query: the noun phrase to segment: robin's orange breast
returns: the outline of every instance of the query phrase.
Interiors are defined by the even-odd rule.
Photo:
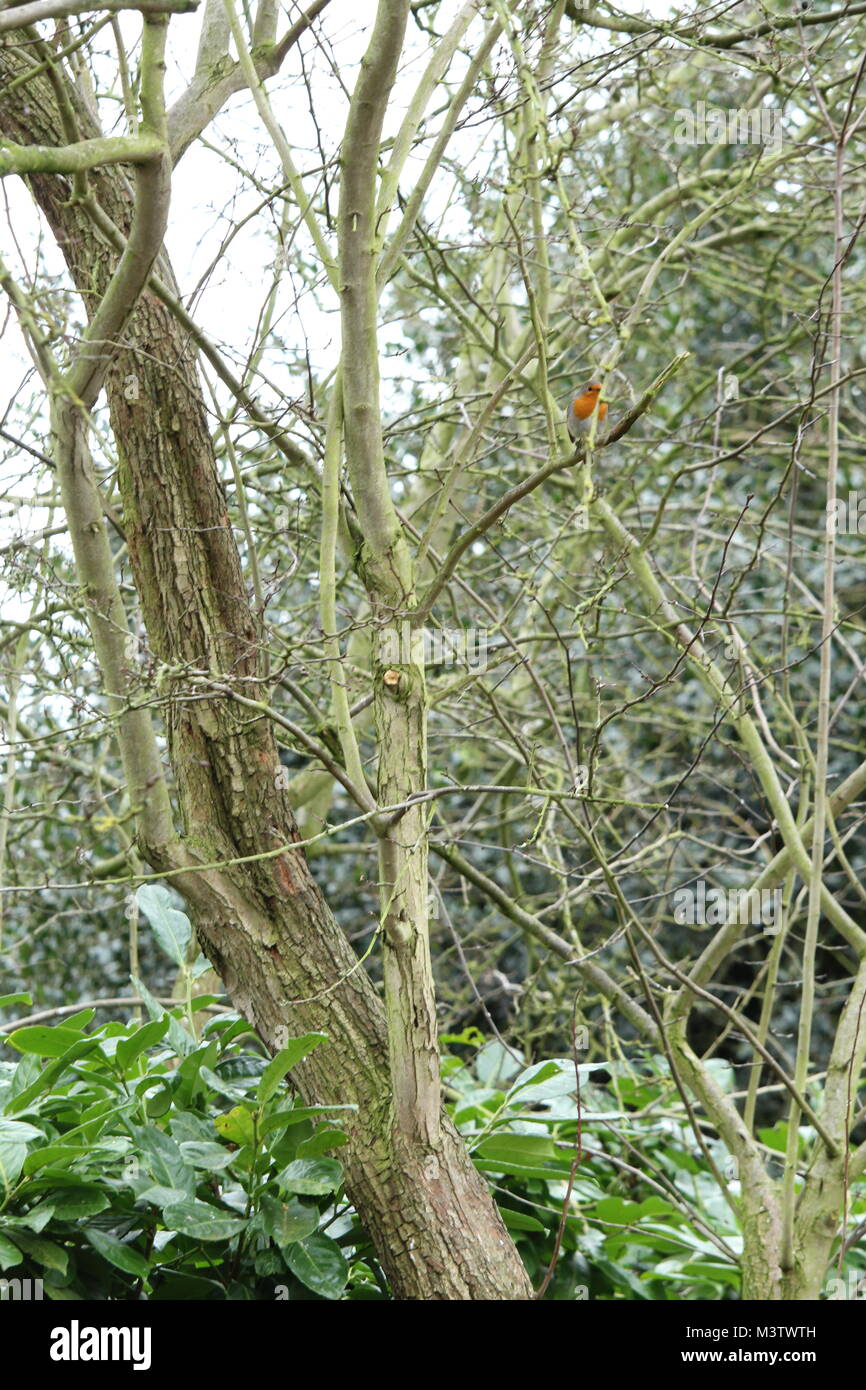
[[[585,433],[592,426],[593,416],[599,424],[604,420],[608,407],[605,401],[599,402],[600,384],[590,383],[581,394],[572,401],[567,414],[567,424],[570,437],[575,440],[579,434]]]

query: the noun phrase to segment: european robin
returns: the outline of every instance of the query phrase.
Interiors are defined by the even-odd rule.
[[[588,433],[594,420],[600,425],[604,420],[608,408],[606,402],[597,400],[602,386],[598,383],[590,383],[584,387],[582,393],[570,402],[567,412],[567,427],[570,438],[575,441],[583,434]]]

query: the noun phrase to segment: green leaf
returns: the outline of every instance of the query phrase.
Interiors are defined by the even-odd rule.
[[[741,1275],[738,1268],[713,1261],[702,1262],[690,1259],[685,1265],[674,1259],[659,1262],[654,1271],[654,1276],[684,1283],[694,1283],[700,1280],[705,1280],[711,1284],[720,1284],[739,1289],[741,1281]]]
[[[342,1165],[334,1159],[298,1159],[288,1164],[279,1175],[277,1179],[278,1184],[283,1190],[303,1195],[324,1195],[337,1189],[342,1182],[343,1174]]]
[[[652,1300],[652,1294],[630,1271],[596,1255],[593,1259],[593,1266],[595,1270],[605,1275],[614,1286],[623,1288],[628,1291],[633,1299],[641,1301]]]
[[[191,1198],[182,1203],[166,1206],[163,1212],[163,1216],[166,1226],[186,1235],[199,1240],[210,1241],[226,1240],[239,1233],[246,1225],[245,1219],[230,1216],[206,1202]]]
[[[4,1236],[0,1233],[0,1269],[7,1269],[21,1263],[24,1257],[20,1249]]]
[[[195,1168],[210,1171],[220,1171],[231,1163],[233,1156],[232,1152],[221,1145],[214,1142],[200,1141],[184,1141],[179,1144],[181,1152],[185,1160]]]
[[[53,1027],[42,1025],[20,1028],[8,1036],[7,1041],[20,1052],[32,1053],[42,1057],[60,1057],[84,1036],[80,1031],[59,1026]]]
[[[131,974],[130,979],[137,993],[143,1001],[152,1020],[159,1020],[165,1015],[166,1010],[154,997],[139,978],[140,977]]]
[[[12,993],[0,996],[0,1008],[23,1004],[28,1006],[32,1005],[33,1000],[31,994],[20,992],[18,993]]]
[[[241,1099],[246,1099],[246,1088],[236,1085],[232,1085],[211,1069],[202,1064],[200,1068],[200,1077],[212,1090],[228,1099],[236,1102]]]
[[[68,1263],[68,1252],[53,1242],[37,1236],[30,1235],[16,1228],[10,1235],[14,1241],[23,1251],[44,1268],[54,1270],[65,1276],[67,1271]]]
[[[84,1232],[84,1236],[93,1248],[104,1258],[117,1268],[140,1279],[147,1279],[150,1273],[150,1265],[146,1257],[139,1251],[110,1234],[88,1227]]]
[[[482,1083],[499,1085],[504,1081],[509,1080],[520,1070],[520,1062],[516,1061],[510,1050],[495,1039],[486,1043],[476,1057],[474,1065],[476,1074]]]
[[[783,1120],[777,1120],[772,1128],[765,1128],[759,1131],[759,1138],[766,1145],[775,1151],[782,1153],[786,1152],[788,1140],[788,1122]]]
[[[6,1108],[8,1113],[14,1113],[28,1108],[32,1101],[41,1094],[50,1090],[59,1076],[75,1061],[98,1048],[100,1041],[98,1036],[79,1038],[63,1055],[48,1063],[39,1073],[33,1082],[15,1095]]]
[[[304,1239],[316,1231],[319,1223],[319,1212],[315,1207],[306,1205],[295,1199],[282,1203],[266,1194],[261,1198],[260,1215],[260,1223],[264,1232],[282,1248]]]
[[[172,1106],[172,1093],[171,1086],[167,1086],[147,1098],[145,1105],[146,1116],[150,1119],[156,1119],[166,1114]]]
[[[215,1041],[202,1046],[198,1046],[195,1051],[186,1056],[177,1068],[176,1073],[182,1083],[178,1091],[177,1108],[185,1110],[190,1099],[197,1090],[205,1088],[205,1080],[198,1075],[203,1067],[209,1067],[216,1059],[218,1046]]]
[[[145,1051],[162,1040],[168,1030],[170,1019],[165,1013],[162,1018],[152,1020],[141,1027],[130,1036],[119,1041],[117,1045],[116,1055],[119,1065],[126,1071],[132,1062]]]
[[[640,1208],[638,1204],[616,1196],[605,1198],[596,1204],[593,1215],[595,1219],[608,1226],[628,1225],[640,1218]]]
[[[18,1218],[20,1224],[38,1235],[52,1219],[55,1212],[55,1202],[47,1200],[29,1209],[26,1213]]]
[[[168,1031],[168,1040],[178,1056],[185,1057],[196,1048],[197,1042],[190,1034],[152,995],[137,976],[131,976],[132,983],[143,1000],[153,1021],[169,1016]]]
[[[330,1238],[320,1235],[312,1235],[290,1247],[286,1257],[290,1269],[303,1284],[314,1292],[327,1299],[339,1299],[345,1287],[348,1276],[348,1266],[339,1246]]]
[[[192,926],[186,914],[174,907],[172,894],[161,884],[146,884],[139,888],[137,895],[138,906],[147,919],[158,943],[168,957],[180,968],[184,967],[192,935]]]
[[[182,1189],[157,1184],[146,1186],[146,1180],[137,1179],[133,1184],[137,1200],[146,1202],[163,1210],[168,1206],[175,1206],[187,1200],[189,1194]]]
[[[475,1026],[470,1026],[459,1033],[439,1033],[439,1042],[444,1046],[473,1046],[477,1048],[482,1048],[486,1041],[485,1035]],[[460,1067],[464,1066],[461,1060]]]
[[[510,1230],[540,1233],[546,1233],[547,1229],[538,1219],[526,1213],[503,1207],[499,1207],[500,1213],[506,1226]]]
[[[88,1186],[71,1187],[67,1189],[52,1188],[52,1202],[54,1210],[54,1220],[72,1221],[98,1214],[110,1206],[109,1195],[94,1185]]]
[[[312,1136],[298,1144],[296,1152],[296,1158],[314,1158],[333,1149],[341,1147],[348,1143],[348,1137],[340,1130],[332,1127],[324,1126],[317,1129]]]
[[[552,1180],[569,1171],[570,1164],[557,1150],[552,1140],[540,1136],[512,1134],[506,1134],[485,1139],[472,1156],[477,1168],[484,1170]]]
[[[327,1040],[327,1034],[319,1033],[310,1033],[289,1042],[269,1063],[260,1079],[256,1095],[257,1100],[261,1106],[274,1094],[280,1083],[289,1071],[310,1052]]]
[[[525,1101],[550,1098],[557,1095],[567,1094],[576,1089],[576,1078],[573,1064],[554,1059],[534,1064],[518,1075],[506,1094],[506,1102],[520,1093],[521,1102]],[[556,1077],[560,1082],[559,1086],[551,1088],[549,1082]]]
[[[94,1019],[96,1012],[95,1008],[90,1007],[65,1018],[62,1026],[68,1030],[72,1030],[83,1034],[84,1030]],[[111,1030],[122,1030],[123,1025],[116,1021],[101,1028],[100,1032],[105,1033]]]
[[[237,1106],[223,1115],[217,1115],[214,1120],[214,1126],[219,1134],[229,1142],[234,1143],[240,1146],[253,1144],[255,1131],[253,1119],[249,1112],[241,1106]]]
[[[11,1101],[41,1077],[42,1071],[40,1060],[32,1054],[24,1054],[18,1063],[12,1077],[9,1095]]]
[[[155,1126],[136,1127],[130,1124],[129,1129],[139,1153],[157,1183],[178,1188],[193,1194],[195,1187],[195,1173],[185,1162],[178,1145],[170,1136]]]
[[[353,1104],[346,1105],[318,1106],[293,1106],[271,1111],[265,1116],[260,1127],[260,1133],[267,1136],[275,1131],[283,1131],[291,1126],[322,1115],[336,1113],[344,1111],[354,1111],[358,1108]]]
[[[4,1140],[17,1141],[28,1143],[45,1137],[42,1130],[27,1122],[14,1120],[6,1118],[0,1118],[0,1143]]]
[[[28,1156],[28,1147],[35,1140],[44,1138],[42,1131],[27,1123],[7,1119],[0,1119],[0,1183],[9,1188],[17,1179]]]

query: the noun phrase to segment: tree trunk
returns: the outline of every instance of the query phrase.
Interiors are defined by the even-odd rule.
[[[356,1104],[347,1123],[346,1189],[369,1233],[396,1297],[406,1299],[525,1299],[532,1295],[521,1261],[487,1190],[450,1121],[443,1114],[438,1139],[421,1143],[395,1123],[383,1008],[310,873],[303,851],[287,848],[300,837],[285,793],[270,723],[239,700],[257,698],[258,638],[210,439],[196,365],[186,334],[153,292],[145,291],[113,355],[106,386],[119,459],[125,530],[150,648],[172,675],[153,687],[144,672],[130,675],[133,695],[161,696],[184,835],[138,845],[146,860],[186,897],[203,947],[237,1005],[273,1052],[292,1035],[321,1030],[331,1037],[292,1073],[307,1102]],[[99,136],[91,114],[61,70],[37,75],[10,91],[7,84],[51,51],[7,34],[0,39],[0,130],[17,143],[63,144],[69,137],[58,107],[58,89],[76,117],[79,139]],[[57,240],[90,317],[95,311],[117,258],[62,176],[34,176],[29,184]],[[119,168],[92,172],[89,185],[102,209],[124,233],[129,229],[131,193]]]

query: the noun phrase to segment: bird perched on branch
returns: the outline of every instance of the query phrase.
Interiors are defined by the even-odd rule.
[[[606,401],[599,402],[600,383],[590,383],[584,387],[583,392],[571,401],[567,410],[567,427],[570,438],[575,442],[580,436],[588,433],[594,421],[600,426],[603,422],[608,410]]]

